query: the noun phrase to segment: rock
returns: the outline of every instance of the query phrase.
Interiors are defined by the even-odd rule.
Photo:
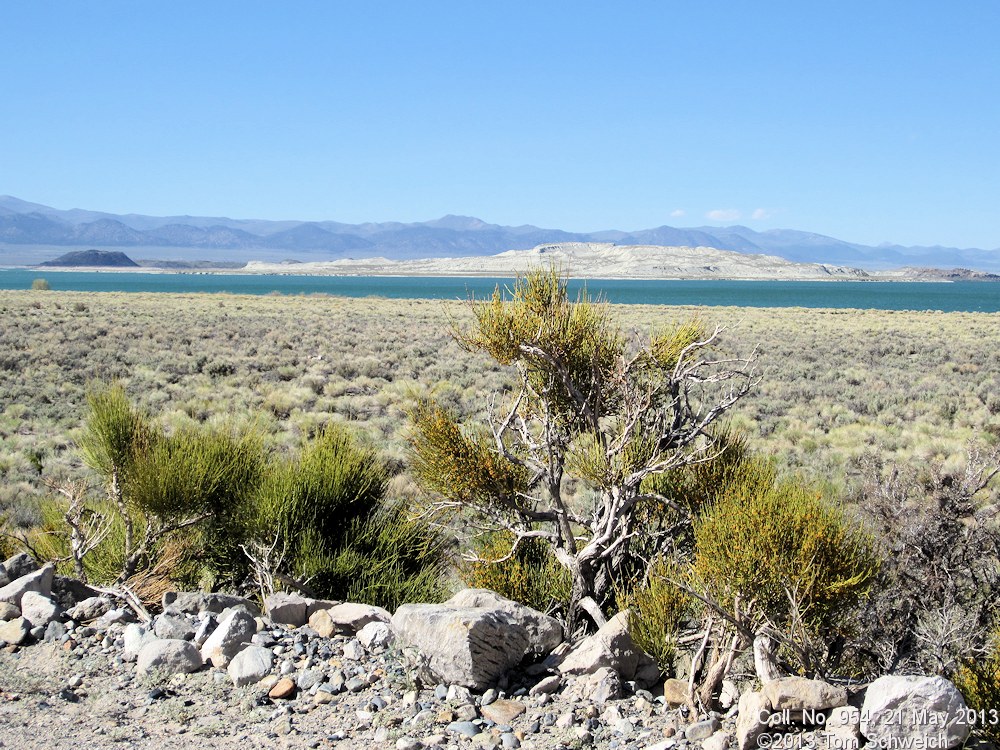
[[[941,677],[884,676],[876,680],[867,689],[861,712],[860,731],[870,741],[884,747],[931,747],[943,750],[961,745],[969,736],[972,726],[968,723],[967,708],[961,694],[952,683]]]
[[[484,719],[492,721],[496,724],[502,726],[511,725],[515,719],[526,712],[526,707],[523,703],[507,699],[497,699],[490,703],[480,707],[480,711]]]
[[[688,740],[695,741],[701,741],[707,739],[721,729],[721,723],[718,718],[713,717],[706,720],[697,722],[687,727],[685,731],[685,736]]]
[[[479,734],[479,728],[472,721],[463,721],[461,722],[453,722],[447,725],[446,731],[450,733],[457,734],[470,738],[472,738]]]
[[[252,616],[241,610],[233,610],[223,619],[205,642],[201,648],[201,654],[206,662],[210,662],[217,667],[226,667],[234,656],[250,643],[251,638],[256,632],[256,622]]]
[[[232,595],[220,593],[185,592],[165,592],[162,601],[164,611],[196,615],[205,612],[219,614],[228,608],[236,606],[242,606],[254,616],[260,615],[260,611],[256,604],[247,599]]]
[[[135,614],[131,608],[122,606],[111,609],[92,623],[93,627],[98,630],[105,630],[115,624],[126,624],[136,621]]]
[[[323,681],[324,677],[323,673],[318,670],[307,669],[298,674],[295,680],[298,690],[304,692],[311,690],[314,686],[318,685]]]
[[[324,638],[329,638],[338,632],[337,627],[329,615],[329,611],[321,608],[308,617],[308,626],[320,636]]]
[[[404,604],[395,612],[390,625],[403,645],[414,647],[419,653],[423,670],[433,680],[483,690],[494,685],[499,678],[520,662],[530,646],[528,635],[524,628],[501,612],[475,608],[458,608],[443,604]]]
[[[259,646],[251,645],[239,652],[230,662],[227,669],[229,675],[236,687],[240,687],[258,682],[270,673],[273,667],[274,656],[271,650]]]
[[[591,674],[604,667],[616,670],[623,680],[636,682],[638,687],[647,688],[657,683],[660,674],[654,660],[634,644],[628,629],[628,611],[624,610],[616,615],[596,633],[583,640],[570,651],[558,666],[559,670],[565,674]]]
[[[364,649],[357,639],[353,639],[344,645],[342,653],[344,659],[352,661],[360,661],[365,658],[366,654]]]
[[[307,600],[307,621],[316,611],[326,610],[330,609],[344,602],[335,600],[320,600],[308,598]]]
[[[19,577],[0,589],[0,601],[9,603],[19,607],[21,599],[26,592],[30,591],[47,596],[51,594],[54,567],[49,564],[42,568]]]
[[[306,624],[309,601],[302,596],[283,592],[277,592],[265,598],[264,605],[266,612],[272,623],[290,625],[294,627],[299,627]]]
[[[817,732],[817,746],[823,750],[857,750],[860,744],[860,712],[858,708],[853,706],[843,706],[831,710],[828,714],[822,730]]]
[[[148,643],[139,651],[137,659],[137,672],[142,674],[161,669],[171,674],[194,672],[201,668],[204,662],[197,648],[191,642],[177,639],[157,639]]]
[[[748,691],[741,695],[738,704],[738,713],[736,731],[737,746],[739,750],[751,750],[758,747],[758,740],[767,728],[766,719],[770,713],[770,705],[761,692]]]
[[[268,692],[268,697],[275,700],[283,700],[293,698],[296,691],[296,687],[295,682],[291,679],[286,677],[279,680]]]
[[[153,630],[157,637],[165,639],[193,640],[196,631],[196,628],[189,620],[182,616],[164,613],[155,617]]]
[[[533,686],[529,691],[530,695],[550,694],[558,691],[561,683],[561,678],[557,675],[551,675],[544,678]]]
[[[4,565],[0,562],[0,587],[7,585],[11,579]]]
[[[472,698],[471,693],[468,688],[458,685],[452,685],[448,687],[445,699],[448,703],[457,704],[467,704],[472,702]]]
[[[729,743],[729,734],[723,731],[717,731],[702,742],[702,750],[727,750]]]
[[[64,625],[57,620],[53,620],[46,626],[43,638],[46,642],[51,642],[60,641],[66,634],[66,629]]]
[[[772,711],[822,711],[846,705],[848,696],[845,688],[833,686],[821,680],[814,680],[801,677],[785,677],[766,683],[761,690]]]
[[[47,626],[49,622],[57,619],[60,613],[60,609],[57,603],[50,597],[31,591],[26,591],[21,600],[21,615],[30,622],[32,627]]]
[[[204,645],[208,638],[217,626],[217,621],[213,614],[206,612],[200,614],[200,619],[193,638],[193,642],[200,648]]]
[[[0,640],[12,645],[21,645],[27,642],[30,636],[31,626],[28,620],[23,617],[18,617],[0,624]]]
[[[0,620],[7,621],[21,616],[21,611],[17,606],[8,602],[0,602]]]
[[[355,634],[371,622],[381,622],[388,623],[391,618],[390,612],[382,608],[364,604],[350,603],[342,603],[325,610],[338,633],[349,634]]]
[[[123,639],[124,643],[123,648],[122,657],[124,661],[135,661],[139,653],[145,645],[157,639],[154,633],[146,627],[135,623],[127,624],[123,633]]]
[[[688,700],[688,692],[689,686],[687,681],[674,678],[669,678],[664,681],[663,690],[664,701],[669,705],[674,706],[678,706],[686,704]]]
[[[39,570],[40,566],[28,553],[24,552],[14,555],[3,562],[3,568],[10,582]]]
[[[368,650],[381,649],[387,647],[392,643],[394,636],[388,624],[380,621],[368,623],[358,631],[357,636],[359,642]]]
[[[588,683],[585,689],[589,694],[592,701],[601,706],[611,700],[616,700],[624,696],[620,675],[614,670],[606,667],[598,670],[588,679]]]
[[[84,599],[67,611],[67,616],[77,622],[83,623],[92,621],[102,616],[111,610],[113,605],[111,599],[106,596],[96,596]]]
[[[724,711],[737,704],[740,693],[736,684],[729,680],[723,680],[719,698],[719,704]]]
[[[530,647],[529,651],[536,657],[544,657],[563,641],[563,632],[561,624],[555,619],[529,607],[505,598],[488,589],[465,589],[453,596],[446,604],[457,607],[472,607],[499,610],[509,615],[527,631],[529,637]]]

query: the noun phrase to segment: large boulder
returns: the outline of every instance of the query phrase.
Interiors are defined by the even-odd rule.
[[[47,626],[49,622],[58,618],[61,612],[59,605],[50,597],[31,591],[26,591],[22,597],[21,602],[21,615],[30,622],[32,627]]]
[[[945,750],[961,745],[968,737],[972,728],[968,720],[968,710],[961,694],[953,684],[942,677],[886,676],[875,680],[867,689],[861,712],[860,732],[871,742],[883,747],[919,747]]]
[[[548,654],[563,641],[563,630],[561,624],[555,619],[529,607],[505,598],[494,592],[486,589],[465,589],[454,595],[447,603],[452,606],[483,608],[503,611],[524,627],[529,637],[531,653],[538,658]]]
[[[54,569],[50,564],[42,568],[28,573],[19,577],[0,589],[0,601],[4,601],[20,607],[21,599],[26,592],[30,591],[47,596],[51,595]]]
[[[273,624],[284,624],[296,627],[304,625],[307,621],[307,615],[309,600],[301,596],[284,592],[276,592],[265,598],[264,605],[267,615]]]
[[[762,692],[772,711],[798,711],[819,712],[846,705],[848,701],[847,688],[834,686],[824,681],[792,676],[771,681],[763,685]]]
[[[251,639],[256,632],[256,621],[252,616],[240,609],[233,609],[220,622],[216,628],[204,643],[201,649],[201,654],[205,662],[210,662],[216,667],[226,667],[229,663],[245,646],[250,644]]]
[[[201,668],[204,662],[197,648],[191,642],[177,639],[157,639],[148,643],[139,651],[137,659],[137,673],[144,674],[161,669],[169,674],[194,672]]]
[[[613,669],[619,673],[623,680],[634,680],[640,688],[647,688],[657,684],[660,674],[654,660],[633,642],[628,627],[628,610],[624,610],[616,615],[595,633],[573,647],[557,667],[563,674],[592,674],[603,668]]]
[[[424,671],[432,680],[447,684],[458,685],[478,690],[484,690],[495,684],[499,678],[521,661],[531,645],[526,629],[507,615],[496,610],[456,607],[444,604],[408,604],[400,606],[391,619],[391,626],[403,646],[415,648]]]
[[[235,686],[240,687],[258,682],[270,673],[273,666],[274,656],[271,650],[257,645],[250,645],[239,652],[229,664],[227,670]]]

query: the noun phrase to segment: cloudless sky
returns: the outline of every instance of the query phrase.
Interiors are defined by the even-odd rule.
[[[60,208],[77,207],[119,213],[216,215],[238,218],[423,221],[451,213],[471,215],[499,224],[530,224],[573,231],[741,224],[760,230],[783,227],[820,232],[855,242],[1000,247],[1000,6],[996,0],[785,2],[556,2],[357,2],[150,1],[50,2],[5,2],[0,23],[0,192]]]

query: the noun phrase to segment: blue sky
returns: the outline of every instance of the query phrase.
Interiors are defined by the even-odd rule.
[[[5,3],[0,29],[0,192],[61,208],[81,207],[120,213],[223,215],[244,218],[420,221],[454,212],[502,224],[528,223],[577,231],[742,223],[759,230],[782,227],[810,230],[858,242],[1000,247],[1000,4],[992,0],[823,2],[377,2],[39,2]]]

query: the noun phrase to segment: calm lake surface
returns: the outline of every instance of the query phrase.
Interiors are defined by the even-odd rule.
[[[1000,283],[980,282],[928,283],[888,282],[726,281],[595,280],[569,282],[572,294],[584,285],[593,294],[602,294],[611,302],[625,304],[701,305],[713,306],[839,308],[1000,312]],[[263,294],[325,294],[354,297],[374,296],[417,299],[465,299],[472,293],[478,298],[490,295],[497,284],[510,284],[509,278],[320,276],[115,272],[55,272],[42,270],[0,269],[0,289],[30,289],[33,280],[44,276],[54,291],[84,291]]]

